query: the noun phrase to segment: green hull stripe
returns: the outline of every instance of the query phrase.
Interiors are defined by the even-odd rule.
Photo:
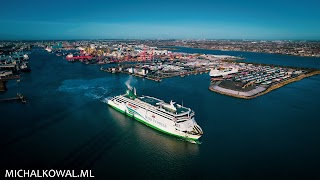
[[[133,116],[133,115],[126,113],[122,110],[114,106],[109,104],[111,107],[120,112],[127,115],[127,116],[132,117],[138,121],[146,125],[159,131],[170,135],[185,139],[189,139],[195,141],[199,140],[197,139],[189,138],[182,136],[181,136],[174,134],[168,132],[158,128],[138,118]]]

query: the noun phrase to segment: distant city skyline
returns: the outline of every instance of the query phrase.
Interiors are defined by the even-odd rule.
[[[319,10],[320,2],[315,0],[296,1],[282,0],[257,1],[251,0],[228,0],[224,1],[208,0],[187,1],[177,0],[173,1],[165,0],[158,1],[128,0],[119,1],[115,0],[96,0],[90,1],[74,0],[62,1],[58,0],[52,1],[31,0],[27,1],[12,0],[2,2],[3,9],[0,13],[0,40],[32,40],[93,39],[249,39],[282,40],[290,39],[295,40],[320,40]]]

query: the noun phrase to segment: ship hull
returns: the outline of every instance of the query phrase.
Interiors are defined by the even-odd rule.
[[[142,123],[154,129],[166,134],[180,138],[186,139],[189,140],[197,141],[201,136],[197,135],[193,135],[184,133],[180,131],[180,132],[175,129],[175,124],[173,121],[160,117],[158,117],[154,118],[155,115],[150,112],[146,110],[141,108],[137,109],[133,109],[132,107],[128,107],[128,105],[124,103],[120,103],[112,101],[113,100],[108,100],[108,105],[118,111],[128,116],[133,118]],[[141,114],[146,114],[144,115]]]

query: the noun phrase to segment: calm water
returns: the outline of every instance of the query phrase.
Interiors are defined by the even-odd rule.
[[[208,74],[166,79],[160,83],[125,75],[108,74],[100,71],[98,66],[67,62],[59,57],[39,49],[33,49],[29,62],[33,71],[29,74],[23,74],[20,83],[12,81],[7,84],[9,91],[0,95],[0,97],[14,96],[16,92],[22,92],[29,102],[25,105],[14,102],[0,105],[1,110],[0,133],[1,173],[6,169],[92,169],[95,176],[102,179],[110,176],[155,178],[212,178],[225,179],[252,178],[256,179],[269,178],[281,179],[319,176],[320,163],[320,120],[319,116],[320,98],[320,76],[314,76],[286,86],[253,100],[242,100],[214,93],[208,90],[209,80]],[[172,99],[194,109],[196,113],[196,119],[205,132],[201,140],[202,144],[193,144],[158,132],[108,107],[103,98],[125,93],[125,82],[129,79],[139,94],[150,95],[168,101]],[[320,67],[320,59],[241,52],[228,52],[181,48],[186,52],[240,55],[247,57],[247,61],[311,67]]]
[[[199,53],[206,54],[227,55],[237,56],[241,56],[245,58],[244,62],[250,62],[263,63],[277,65],[289,66],[300,67],[316,68],[320,68],[320,58],[314,57],[305,57],[293,56],[274,54],[258,53],[250,52],[232,51],[210,50],[201,49],[197,49],[182,47],[178,47],[178,49],[173,51],[178,52]]]

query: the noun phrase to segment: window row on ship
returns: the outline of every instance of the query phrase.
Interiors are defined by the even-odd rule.
[[[159,113],[167,115],[171,117],[174,116],[179,119],[180,118],[187,118],[189,113],[181,115],[178,114],[174,115],[168,112],[164,111],[160,111]],[[128,98],[126,98],[122,96],[118,96],[115,98],[121,98],[122,100],[122,102],[128,102]],[[154,106],[149,104],[150,103],[147,103],[143,101],[142,101],[144,106],[153,107],[154,109]],[[132,102],[140,104],[142,104],[135,101],[132,100]],[[154,98],[155,99],[161,101],[160,99]],[[148,97],[150,96],[145,96]]]
[[[138,101],[131,100],[131,102],[129,103],[131,103],[139,107],[145,109],[146,107],[144,106],[147,106],[149,108],[148,111],[152,112],[160,116],[171,120],[173,119],[173,115],[163,111],[159,111],[153,110],[154,106],[151,105],[147,103],[142,101],[142,103],[136,102]],[[116,98],[120,103],[125,102],[123,103],[129,102],[128,99],[124,97],[120,96],[117,96]],[[177,122],[182,122],[183,122],[187,120],[188,118],[189,120],[188,114],[178,117],[176,117],[177,121],[179,119],[184,119],[181,121],[181,120]]]
[[[143,102],[143,104],[132,100],[130,103],[143,109],[146,109],[151,112],[167,119],[173,120],[171,119],[173,119],[173,115],[168,114],[160,111],[157,111],[153,109],[151,109],[155,107],[147,103]],[[128,99],[125,98],[121,96],[118,96],[114,98],[116,99],[116,100],[121,103],[125,103],[129,102]],[[147,108],[146,107],[147,105]]]

